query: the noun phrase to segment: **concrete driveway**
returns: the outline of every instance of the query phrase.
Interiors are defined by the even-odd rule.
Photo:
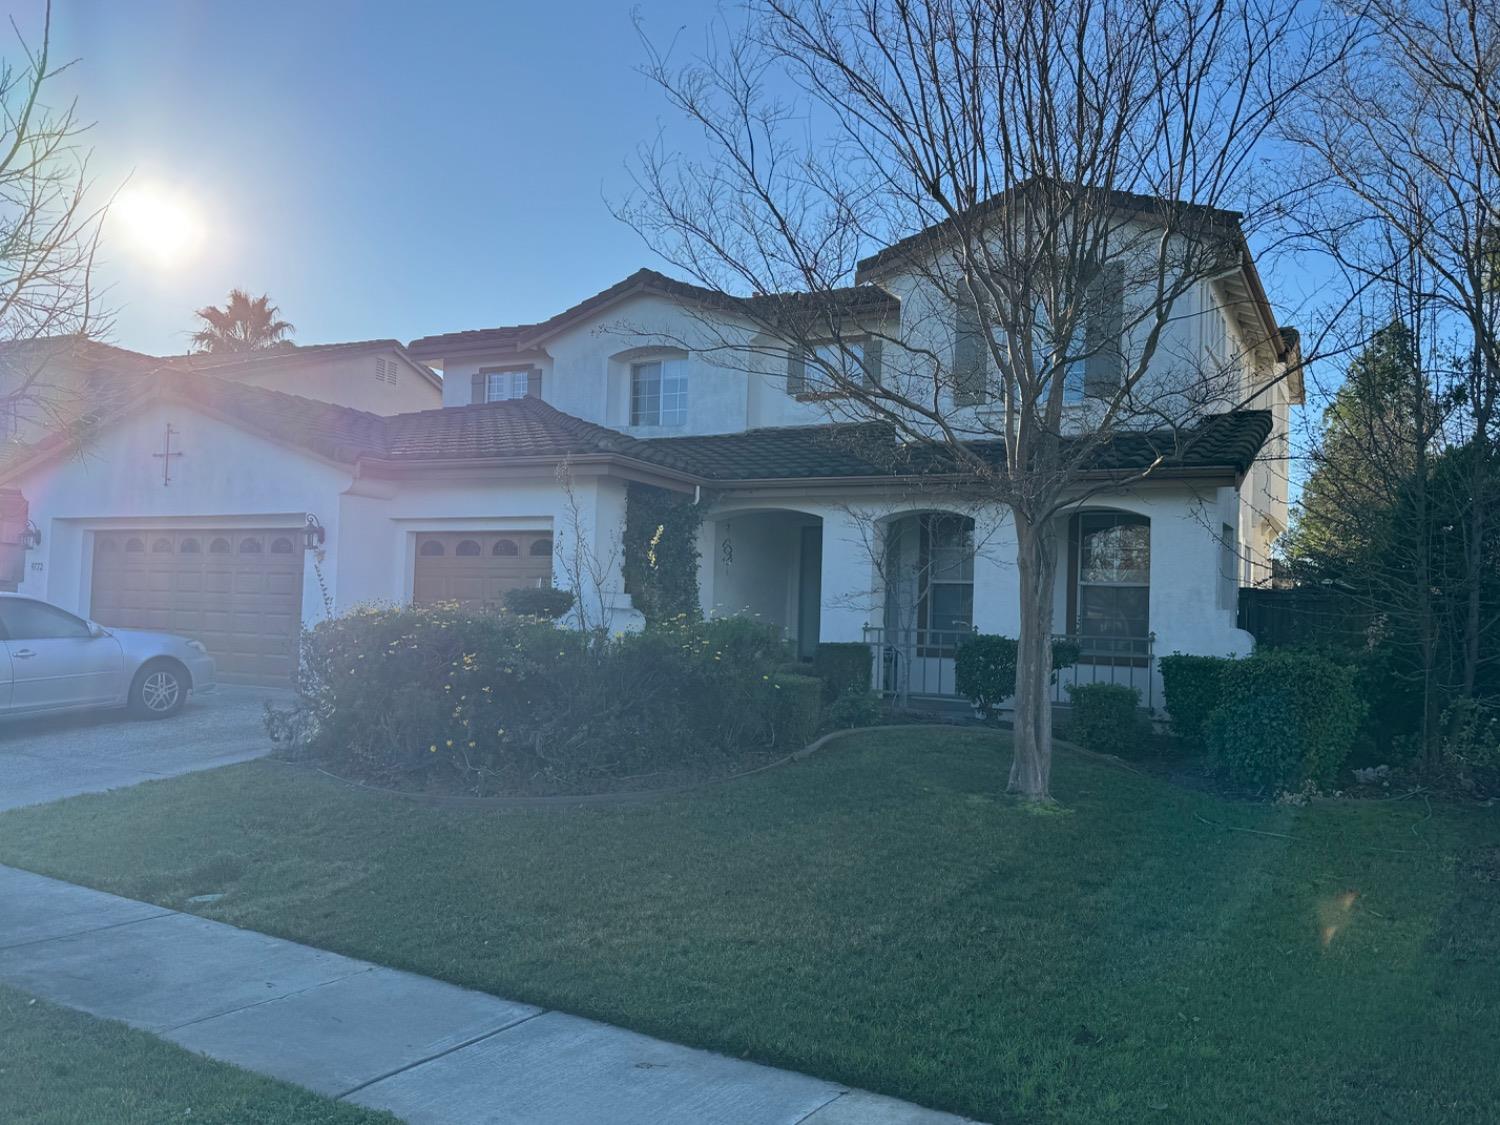
[[[262,725],[263,700],[285,703],[290,693],[269,688],[222,686],[210,694],[194,695],[179,716],[159,721],[134,720],[121,712],[100,712],[71,717],[0,722],[0,811],[234,763],[263,755],[272,749]]]

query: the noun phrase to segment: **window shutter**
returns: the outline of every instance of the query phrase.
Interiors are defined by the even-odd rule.
[[[982,332],[977,307],[960,301],[956,306],[953,361],[954,402],[956,406],[969,406],[983,403],[986,399],[985,365],[982,344]]]
[[[797,395],[805,393],[807,389],[806,366],[806,360],[804,352],[800,348],[794,347],[788,352],[786,391],[787,395]]]
[[[542,369],[533,367],[527,371],[527,397],[541,398],[542,380]]]
[[[1123,263],[1106,263],[1090,283],[1088,292],[1085,346],[1087,350],[1084,378],[1084,396],[1091,399],[1110,398],[1120,389],[1123,379],[1122,337],[1123,333]]]
[[[471,388],[471,402],[477,404],[486,402],[486,375],[481,372],[472,375]]]
[[[865,386],[870,387],[876,386],[881,382],[882,374],[883,340],[872,337],[865,340],[863,346],[863,382]]]

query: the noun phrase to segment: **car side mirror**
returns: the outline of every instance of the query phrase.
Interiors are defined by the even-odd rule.
[[[109,635],[107,631],[102,626],[95,622],[89,621],[88,628],[90,637],[96,639],[105,637]]]

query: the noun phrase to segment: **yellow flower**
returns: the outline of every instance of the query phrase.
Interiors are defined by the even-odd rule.
[[[437,747],[435,743],[429,747],[430,752],[434,753],[437,752]]]

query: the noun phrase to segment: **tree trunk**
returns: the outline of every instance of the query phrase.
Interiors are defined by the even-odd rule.
[[[1050,801],[1050,776],[1052,745],[1052,706],[1048,690],[1051,677],[1052,628],[1057,554],[1056,538],[1049,526],[1036,527],[1024,514],[1013,511],[1017,540],[1018,588],[1020,603],[1020,624],[1017,651],[1014,727],[1014,754],[1007,790],[1034,801]]]

